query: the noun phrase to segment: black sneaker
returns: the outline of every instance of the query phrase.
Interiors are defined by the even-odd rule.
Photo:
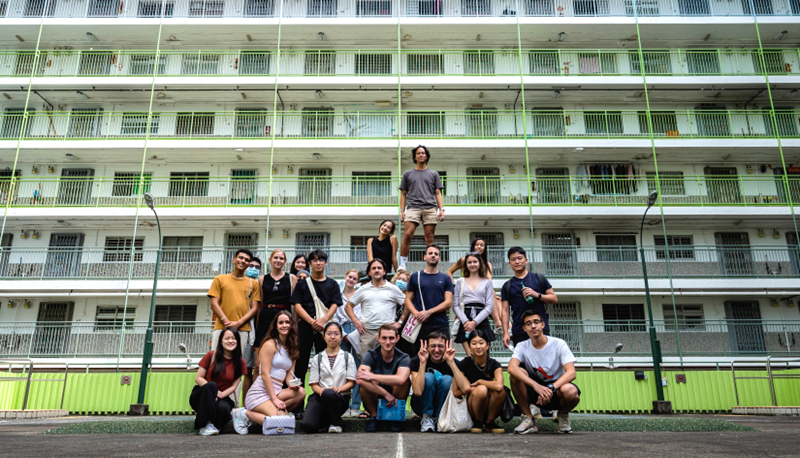
[[[488,422],[485,426],[485,430],[490,433],[497,434],[501,434],[505,433],[505,429],[497,424],[496,421]]]
[[[389,429],[389,431],[394,433],[398,433],[402,432],[402,428],[400,424],[397,422],[391,422]]]
[[[371,433],[377,431],[377,420],[375,417],[371,417],[368,421],[368,422],[365,428],[365,432]]]
[[[474,421],[471,429],[470,432],[478,434],[483,433],[484,427],[484,425],[482,421]]]
[[[552,417],[552,411],[543,409],[540,409],[541,416],[546,418],[548,417]]]

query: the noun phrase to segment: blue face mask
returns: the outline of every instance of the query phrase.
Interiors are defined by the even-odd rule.
[[[401,291],[405,291],[407,287],[407,283],[406,282],[401,280],[397,280],[395,284]]]
[[[253,267],[248,267],[245,272],[245,275],[250,278],[254,279],[258,279],[260,274],[259,270]]]

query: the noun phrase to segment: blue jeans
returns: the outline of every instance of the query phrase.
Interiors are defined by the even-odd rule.
[[[351,391],[352,395],[350,409],[360,410],[362,401],[359,389],[360,387],[356,384]],[[348,342],[342,341],[340,345],[342,349],[351,353],[354,358],[356,365],[356,371],[361,364],[360,355],[353,351],[352,347]],[[343,324],[343,331],[345,335],[349,334],[355,330],[355,325],[351,322]]]
[[[426,414],[434,418],[438,418],[441,409],[451,389],[453,379],[452,376],[444,375],[436,382],[433,373],[427,372],[425,375],[425,390],[420,394],[414,393],[411,400],[411,404],[413,412],[420,416]]]

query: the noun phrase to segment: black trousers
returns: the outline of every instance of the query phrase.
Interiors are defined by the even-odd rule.
[[[231,412],[234,406],[233,401],[228,397],[217,400],[218,388],[216,382],[209,382],[202,386],[202,387],[195,385],[190,395],[189,403],[196,413],[194,425],[195,429],[200,429],[206,426],[210,421],[219,431],[232,419]]]
[[[350,404],[350,396],[345,396],[330,389],[325,389],[320,396],[315,393],[309,396],[305,412],[302,420],[300,426],[305,433],[318,433],[322,428],[327,428],[332,425],[339,426],[343,426],[342,416],[347,409],[348,411]]]
[[[324,350],[327,346],[321,333],[314,333],[313,329],[309,323],[299,319],[298,326],[298,334],[299,354],[295,369],[295,374],[301,381],[305,382],[305,377],[308,370],[310,355],[312,347],[318,353]]]

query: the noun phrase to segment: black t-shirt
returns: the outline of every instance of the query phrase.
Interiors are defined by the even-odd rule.
[[[325,306],[329,308],[334,304],[338,306],[342,306],[342,298],[338,283],[328,276],[323,282],[312,280],[318,298],[322,301]],[[316,319],[316,309],[313,298],[307,284],[306,280],[299,280],[296,285],[291,297],[291,302],[295,304],[299,303],[303,308],[312,318]]]
[[[434,363],[432,359],[429,357],[426,363],[426,371],[430,371],[430,369],[434,369],[445,375],[453,376],[452,370],[445,360],[438,363]],[[419,356],[415,356],[409,363],[409,367],[412,373],[414,372],[418,372],[420,367],[420,361]],[[460,361],[456,359],[455,362],[457,366]]]
[[[484,371],[481,371],[470,356],[460,361],[457,365],[459,369],[471,384],[478,380],[483,380],[494,381],[494,373],[498,368],[502,368],[501,364],[492,358],[488,358]]]
[[[381,347],[379,346],[367,352],[362,359],[361,364],[363,366],[368,366],[373,374],[382,375],[396,375],[398,368],[405,367],[409,367],[410,358],[407,354],[395,348],[392,361],[387,363],[383,358],[381,352]]]

